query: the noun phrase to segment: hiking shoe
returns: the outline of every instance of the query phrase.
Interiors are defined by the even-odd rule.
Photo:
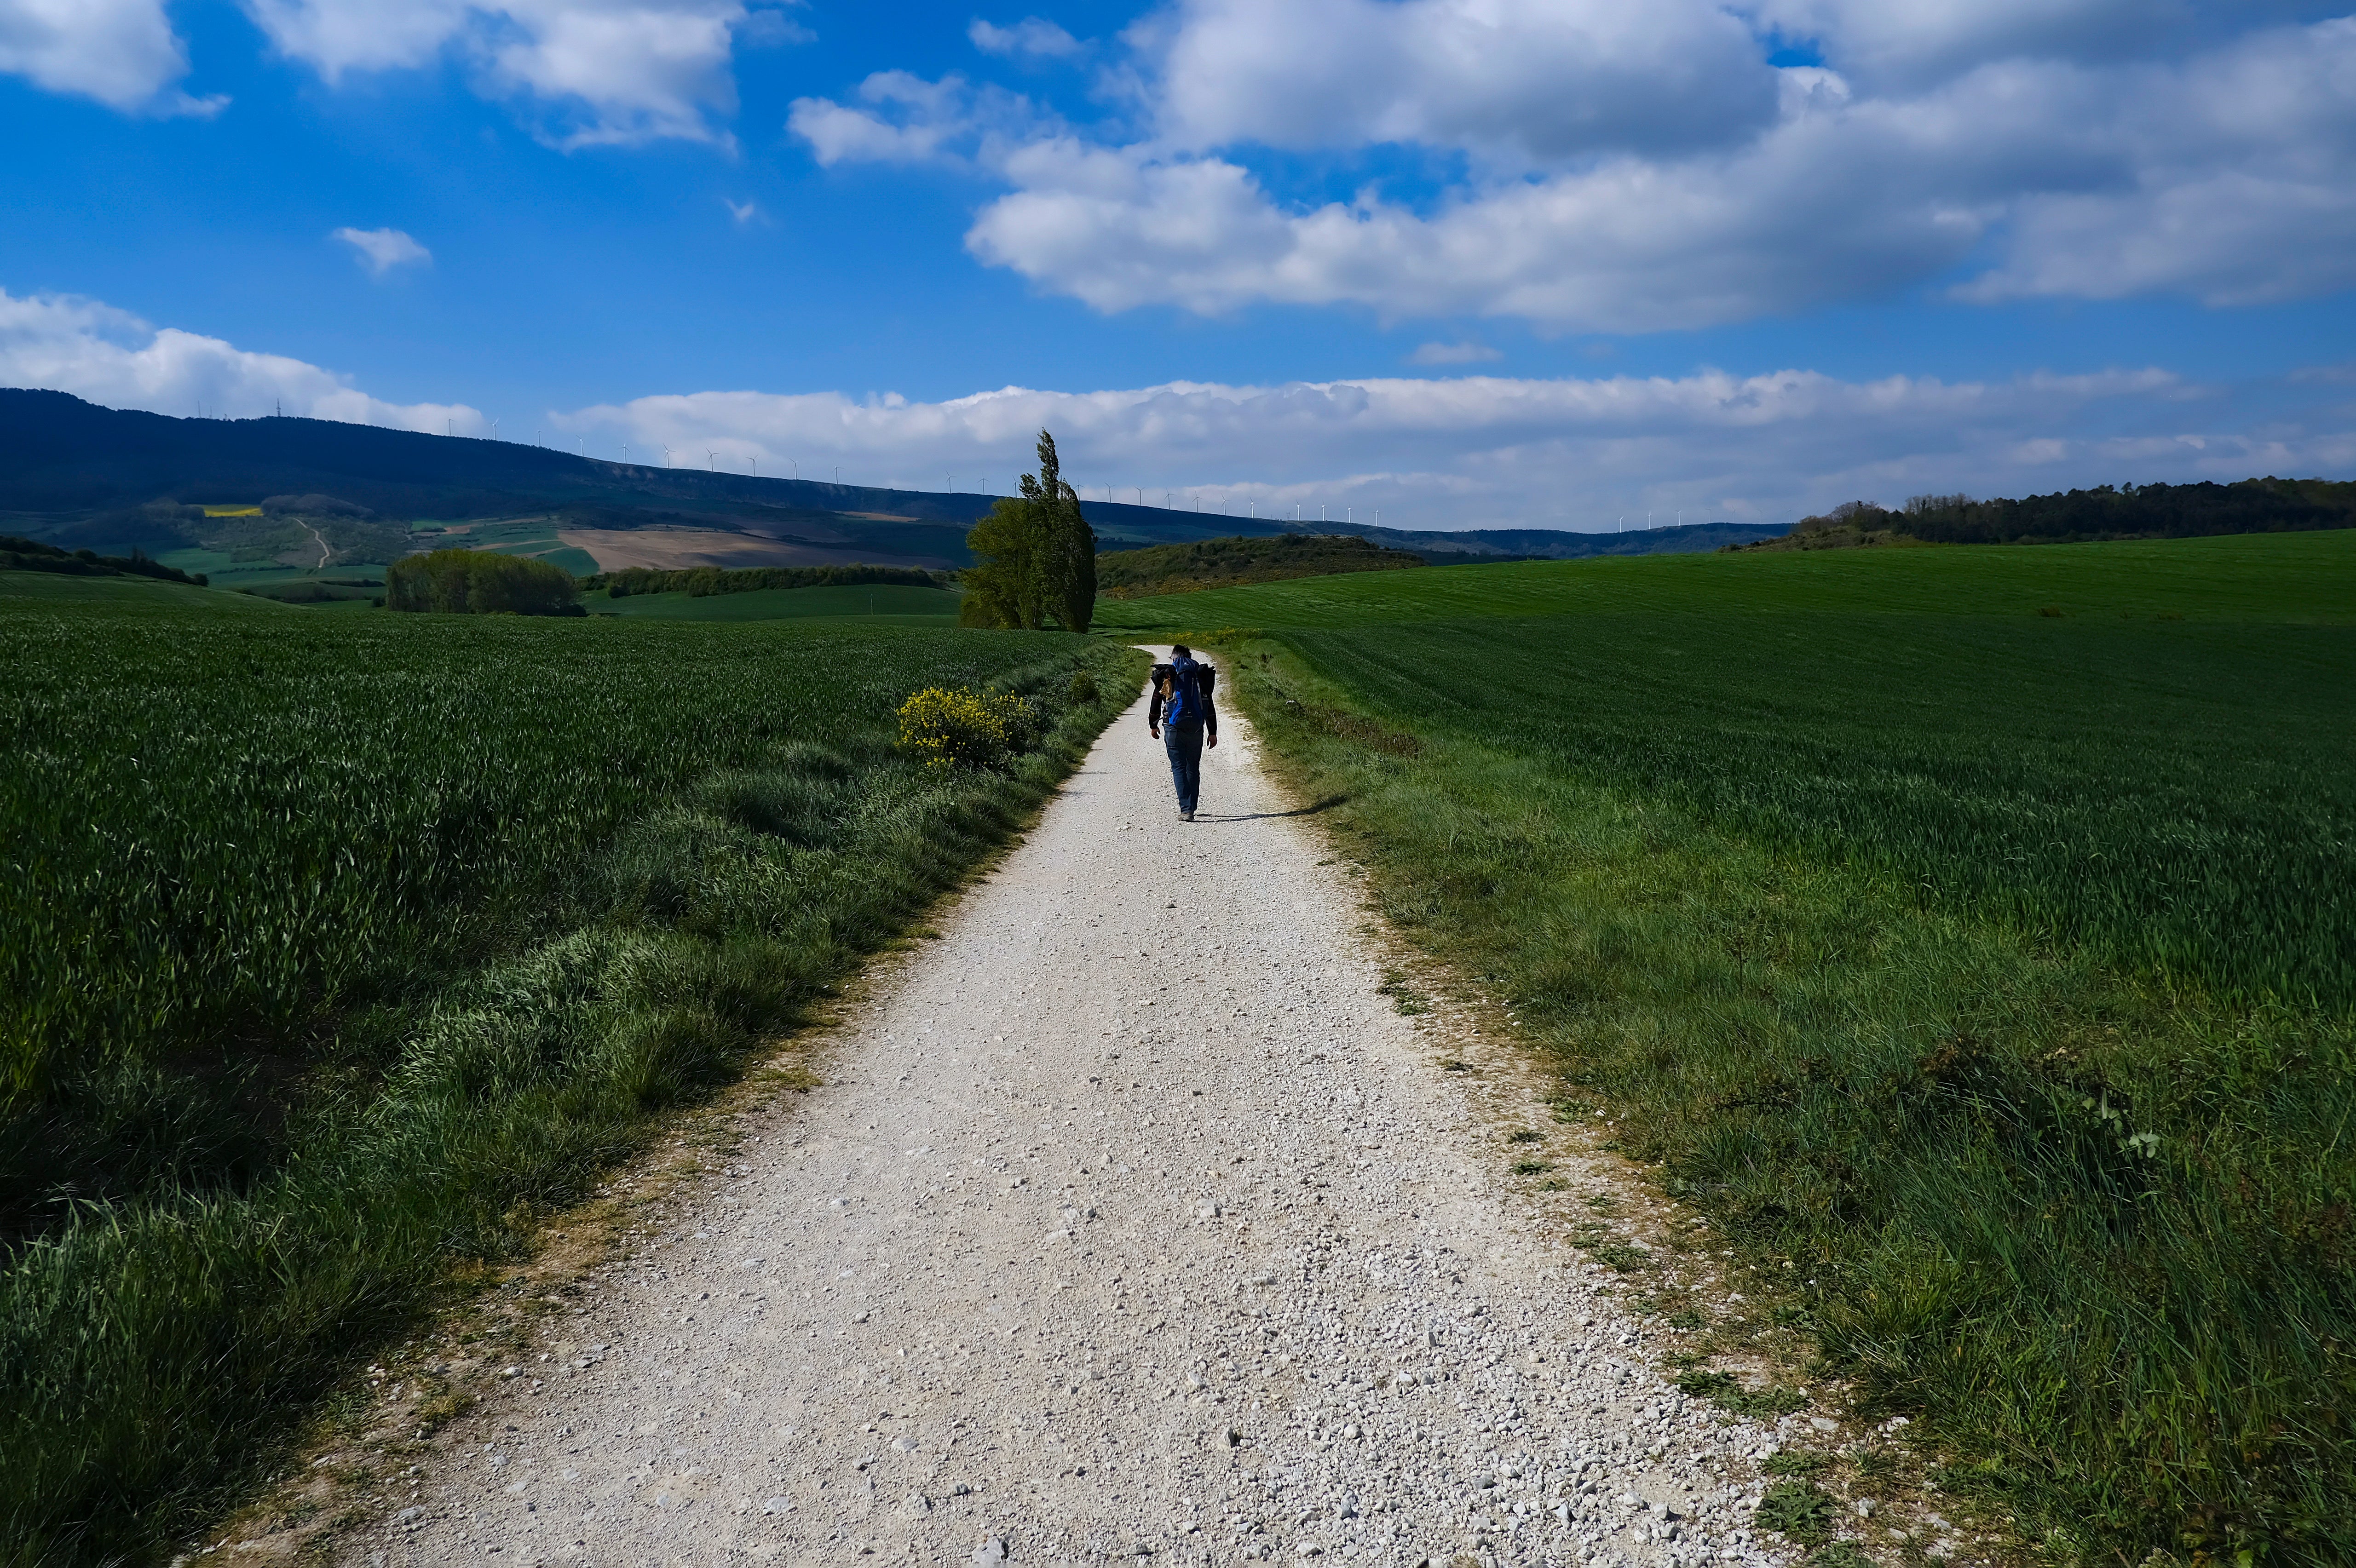
[[[1182,821],[1191,823],[1195,820],[1195,813],[1192,811],[1184,811],[1180,814]]]

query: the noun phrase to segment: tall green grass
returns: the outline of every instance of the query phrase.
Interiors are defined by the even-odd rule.
[[[0,658],[10,669],[0,804],[12,828],[0,921],[11,1080],[0,1123],[10,1243],[0,1288],[0,1563],[82,1563],[142,1553],[229,1497],[351,1356],[419,1310],[455,1264],[511,1247],[538,1208],[565,1201],[636,1143],[657,1113],[715,1084],[1008,832],[1078,758],[1119,699],[1071,700],[1076,669],[1110,693],[1132,689],[1140,656],[1076,639],[960,633],[58,611],[0,621]],[[892,745],[893,712],[913,688],[966,683],[1027,694],[1049,721],[1044,742],[1004,770],[926,770]]]
[[[1241,625],[1238,691],[1304,789],[1349,797],[1323,819],[1362,847],[1391,918],[1512,997],[1569,1083],[1612,1104],[1622,1141],[1791,1285],[1825,1354],[1874,1412],[1909,1412],[1954,1459],[1955,1484],[1984,1488],[2063,1558],[2137,1563],[2148,1552],[2311,1564],[2356,1560],[2356,1003],[2349,972],[2356,847],[2356,537],[2052,549],[1916,550],[1837,563],[1786,556],[1461,570],[1296,584],[1113,608],[1194,628]],[[1470,616],[1492,571],[1504,617]]]

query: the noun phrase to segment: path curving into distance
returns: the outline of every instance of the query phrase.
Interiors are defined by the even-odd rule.
[[[1248,726],[1228,715],[1226,744],[1206,754],[1203,817],[1182,825],[1140,704],[1110,730],[1027,839],[944,920],[942,939],[879,981],[822,1050],[823,1087],[748,1113],[744,1160],[666,1229],[674,1241],[610,1273],[596,1305],[545,1318],[523,1375],[463,1422],[382,1517],[341,1539],[346,1563],[655,1564],[1327,1560],[1401,1564],[1786,1562],[1794,1554],[1750,1525],[1765,1431],[1685,1400],[1653,1373],[1643,1331],[1590,1288],[1601,1281],[1508,1170],[1507,1125],[1552,1129],[1504,1066],[1477,1079],[1440,1065],[1470,1049],[1453,1025],[1394,1010],[1350,880],[1258,768]]]

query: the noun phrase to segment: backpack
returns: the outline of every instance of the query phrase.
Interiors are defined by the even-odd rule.
[[[1175,664],[1158,664],[1153,667],[1151,677],[1154,688],[1163,695],[1166,716],[1173,708],[1186,719],[1201,722],[1205,718],[1204,709],[1215,691],[1216,674],[1215,667],[1197,660],[1193,662],[1192,677],[1188,684],[1192,689],[1182,691],[1177,688]]]

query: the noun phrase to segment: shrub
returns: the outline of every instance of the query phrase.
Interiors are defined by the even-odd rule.
[[[1066,700],[1075,706],[1093,703],[1098,700],[1100,694],[1098,687],[1092,674],[1084,669],[1075,672],[1066,692]]]
[[[409,557],[386,569],[386,604],[392,610],[455,613],[577,614],[578,582],[561,569],[541,560],[490,551],[449,549]]]
[[[963,688],[927,688],[910,697],[898,711],[900,749],[922,757],[928,766],[992,767],[1001,764],[1035,741],[1040,718],[1034,706],[1023,698],[1002,693],[978,693]]]

